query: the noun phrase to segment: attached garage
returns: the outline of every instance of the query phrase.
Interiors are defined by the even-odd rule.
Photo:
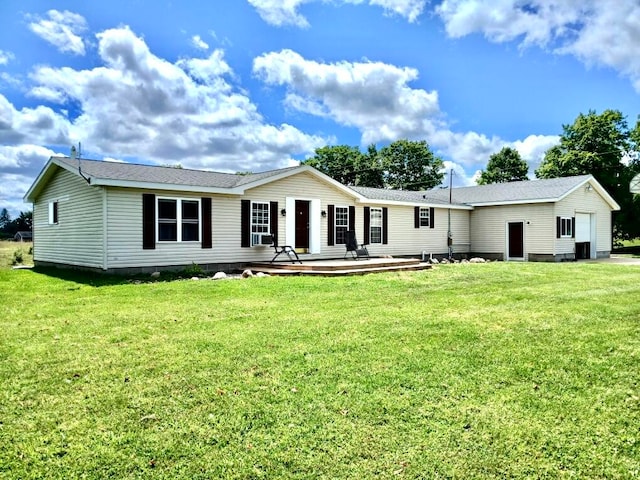
[[[575,239],[576,259],[588,259],[596,257],[596,243],[595,216],[589,213],[575,213]]]

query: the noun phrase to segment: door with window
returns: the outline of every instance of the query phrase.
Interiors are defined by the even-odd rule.
[[[508,222],[507,259],[524,259],[524,222]]]
[[[306,252],[309,250],[310,243],[309,239],[310,235],[310,206],[311,202],[306,200],[295,200],[295,249]]]

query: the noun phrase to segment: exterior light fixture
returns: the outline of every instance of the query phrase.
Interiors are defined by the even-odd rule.
[[[322,218],[326,218],[327,214],[328,213],[324,210],[322,210],[321,213]]]
[[[285,210],[284,208],[280,210],[281,217],[282,215],[283,217],[286,216],[286,208]]]

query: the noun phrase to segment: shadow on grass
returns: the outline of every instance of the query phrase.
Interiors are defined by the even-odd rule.
[[[119,275],[73,269],[50,267],[35,267],[31,270],[36,274],[43,275],[64,281],[97,287],[143,283],[153,283],[164,282],[189,278],[194,275],[183,272],[162,272],[161,276],[157,278],[153,278],[149,274],[129,275]]]

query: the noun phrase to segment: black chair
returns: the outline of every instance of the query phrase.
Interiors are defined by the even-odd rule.
[[[271,245],[275,249],[275,254],[270,263],[274,263],[275,261],[280,255],[285,254],[291,262],[293,264],[298,263],[303,264],[299,257],[297,253],[293,247],[288,245],[279,246],[277,242],[277,237],[275,234],[271,234]]]
[[[351,254],[352,258],[356,260],[360,258],[370,258],[367,248],[364,244],[358,244],[354,230],[348,230],[346,233],[346,250],[344,258],[346,259],[349,254]]]

